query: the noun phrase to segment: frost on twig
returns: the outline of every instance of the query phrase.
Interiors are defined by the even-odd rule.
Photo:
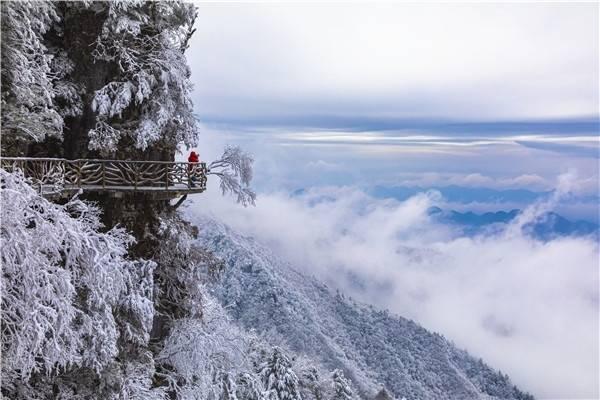
[[[217,175],[220,179],[220,187],[223,195],[230,193],[237,197],[236,201],[244,206],[255,205],[256,195],[254,191],[249,187],[253,176],[253,169],[252,165],[254,161],[253,157],[249,153],[245,152],[238,146],[227,146],[221,158],[210,163],[208,167],[209,170],[208,175]]]

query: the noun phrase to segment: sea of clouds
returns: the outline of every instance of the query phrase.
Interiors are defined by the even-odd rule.
[[[450,227],[435,222],[428,216],[427,209],[443,201],[436,192],[421,193],[405,201],[374,199],[355,187],[330,187],[310,189],[296,196],[285,193],[260,194],[256,207],[244,208],[221,196],[214,184],[207,193],[194,199],[186,208],[191,220],[195,213],[206,213],[221,220],[242,233],[253,236],[304,273],[312,274],[344,291],[348,295],[417,321],[427,328],[438,332],[510,376],[517,385],[541,398],[595,398],[599,397],[598,378],[599,247],[593,238],[561,238],[546,242],[537,241],[521,232],[520,227],[560,203],[560,197],[568,193],[574,178],[568,174],[559,177],[554,198],[534,204],[502,232],[473,237],[463,237]]]
[[[216,159],[225,143],[233,142],[256,154],[254,185],[260,190],[257,206],[245,209],[222,197],[211,176],[208,191],[187,201],[188,214],[207,213],[262,242],[301,271],[315,275],[356,298],[413,319],[448,338],[508,374],[522,388],[541,398],[598,398],[599,245],[593,238],[561,238],[541,243],[522,233],[520,227],[545,211],[553,210],[571,219],[598,219],[598,202],[584,200],[598,195],[598,129],[562,128],[551,121],[597,115],[598,48],[597,39],[598,14],[586,6],[473,7],[469,4],[458,7],[423,7],[310,5],[233,7],[205,3],[187,53],[195,85],[195,109],[205,122],[200,150],[202,160]],[[449,203],[434,192],[421,193],[405,201],[372,198],[359,188],[385,183],[427,187],[444,185],[549,191],[558,186],[554,199],[532,205],[504,231],[467,238],[429,218],[428,207],[480,212],[523,208],[523,204]],[[407,130],[403,122],[387,133],[380,130],[385,117],[499,122],[548,119],[550,127],[501,124],[438,132],[422,126]],[[555,186],[552,178],[572,168],[584,173],[579,179],[564,174]],[[299,188],[310,188],[295,197],[288,194]],[[571,193],[571,201],[560,200]]]

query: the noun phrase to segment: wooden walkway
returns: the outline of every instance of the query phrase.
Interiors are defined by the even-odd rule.
[[[170,162],[166,161],[140,161],[118,160],[84,159],[72,160],[53,158],[23,158],[1,157],[0,162],[0,167],[8,171],[21,170],[25,176],[31,179],[33,184],[42,194],[47,195],[73,191],[103,191],[115,193],[128,192],[137,192],[160,193],[176,196],[202,192],[206,189],[207,175],[208,171],[205,163]]]

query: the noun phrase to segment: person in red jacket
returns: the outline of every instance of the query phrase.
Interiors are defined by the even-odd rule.
[[[191,152],[188,158],[188,162],[193,163],[197,163],[199,162],[199,158],[198,154],[194,151],[191,151]]]
[[[188,168],[189,173],[191,177],[191,187],[195,187],[196,178],[195,177],[195,166],[193,165],[189,165]],[[188,162],[192,164],[198,163],[199,162],[199,158],[198,154],[194,151],[191,151],[191,152],[188,158]]]

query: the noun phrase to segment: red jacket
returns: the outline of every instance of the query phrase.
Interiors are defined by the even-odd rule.
[[[197,163],[199,162],[199,158],[197,154],[196,153],[192,151],[189,156],[188,158],[188,162],[193,163]]]

